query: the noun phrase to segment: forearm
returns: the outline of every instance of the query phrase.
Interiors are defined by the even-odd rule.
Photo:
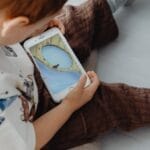
[[[43,147],[48,141],[52,139],[52,138],[56,133],[64,124],[69,118],[72,114],[74,112],[90,101],[92,98],[100,83],[98,77],[95,72],[91,71],[92,72],[87,72],[87,74],[89,77],[91,81],[91,84],[87,87],[85,89],[85,83],[86,85],[87,78],[85,75],[81,77],[78,83],[75,88],[71,91],[69,93],[62,102],[62,103],[44,115],[37,120],[33,123],[35,129],[36,137],[36,149],[39,149]]]
[[[66,104],[62,103],[38,119],[34,122],[33,123],[35,129],[36,137],[36,149],[39,149],[43,147],[48,141],[52,139],[52,138],[56,133],[64,124],[69,118],[72,114],[73,112]]]

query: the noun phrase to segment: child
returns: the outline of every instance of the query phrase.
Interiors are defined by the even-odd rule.
[[[9,47],[3,47],[5,45],[21,41],[46,29],[49,25],[49,21],[56,16],[56,12],[61,9],[65,2],[65,0],[33,0],[29,1],[25,0],[16,0],[12,1],[8,0],[4,0],[0,2],[0,42],[2,49],[0,51],[0,133],[0,143],[1,149],[6,150],[13,149],[17,150],[36,149],[40,149],[48,143],[44,148],[56,150],[66,149],[75,146],[85,143],[93,139],[99,134],[107,131],[113,128],[120,128],[127,131],[144,125],[150,123],[149,111],[150,105],[150,90],[131,87],[124,84],[108,84],[101,82],[99,87],[99,80],[96,74],[92,71],[88,72],[89,77],[92,82],[90,86],[86,88],[83,88],[87,78],[82,77],[74,90],[58,105],[54,104],[42,81],[38,72],[35,67],[35,77],[38,87],[38,94],[33,74],[33,66],[26,54],[18,50],[11,52]],[[110,8],[108,4],[105,0],[93,1],[90,0],[79,7],[68,6],[62,14],[57,16],[64,24],[66,28],[66,36],[80,59],[83,63],[90,53],[90,49],[96,47],[101,46],[111,41],[117,37],[118,33],[118,29],[112,16]],[[38,105],[36,117],[34,118],[37,105],[38,102]],[[12,64],[17,62],[17,67]]]

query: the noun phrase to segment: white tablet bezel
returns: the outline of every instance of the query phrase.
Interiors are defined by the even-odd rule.
[[[34,63],[36,64],[35,59],[34,61],[34,57],[32,57],[31,51],[30,53],[30,48],[36,45],[41,42],[46,40],[57,34],[59,34],[59,35],[62,39],[68,49],[70,54],[71,54],[73,58],[79,67],[83,75],[84,73],[87,77],[87,79],[85,87],[87,87],[91,82],[84,69],[81,65],[78,59],[75,55],[71,48],[67,42],[67,41],[64,37],[61,32],[58,28],[53,28],[49,30],[48,30],[40,35],[32,38],[24,42],[24,47],[31,56],[33,59]],[[49,91],[52,97],[55,102],[60,102],[64,97],[65,99],[65,97],[72,88],[75,87],[76,84],[72,85],[74,86],[68,88],[57,94],[54,94],[50,91]],[[39,65],[36,65],[37,67],[39,70],[38,66]],[[43,79],[41,71],[40,74],[41,72],[41,76]],[[43,80],[44,82],[44,79]],[[45,84],[46,86],[46,83]]]

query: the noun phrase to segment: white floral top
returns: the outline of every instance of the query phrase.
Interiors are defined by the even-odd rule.
[[[37,88],[35,83],[33,74],[34,70],[34,67],[32,63],[25,52],[20,45],[21,44],[17,44],[12,46],[2,47],[0,49],[0,149],[5,150],[34,150],[35,146],[35,135],[33,126],[31,122],[35,113],[38,100]]]

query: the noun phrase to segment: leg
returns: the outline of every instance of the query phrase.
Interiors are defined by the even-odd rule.
[[[102,109],[106,110],[106,111],[108,115],[108,119],[107,119],[109,122],[109,116],[111,116],[113,124],[116,126],[114,127],[120,128],[123,130],[128,131],[141,127],[150,123],[150,89],[133,87],[129,86],[125,84],[109,84],[103,83],[98,92],[101,99],[101,101],[100,99],[101,105],[105,105],[106,106]]]
[[[118,35],[118,29],[109,6],[106,0],[89,0],[83,4],[79,6],[69,6],[65,7],[63,11],[57,18],[61,20],[65,26],[66,30],[66,34],[65,35],[68,40],[69,43],[74,50],[76,54],[79,58],[81,62],[84,62],[90,54],[91,50],[97,48],[106,44],[114,40]]]
[[[91,102],[86,105],[74,114],[71,118],[57,134],[47,145],[48,149],[63,150],[76,146],[86,143],[92,140],[100,134],[104,133],[114,128],[121,128],[122,130],[129,131],[139,127],[141,127],[150,123],[150,89],[135,88],[124,84],[110,84],[102,83],[96,93]]]
[[[90,54],[91,50],[99,48],[109,43],[114,40],[118,37],[118,29],[115,21],[112,14],[112,10],[114,12],[120,7],[126,4],[126,5],[134,1],[135,0],[87,0],[85,3],[79,6],[69,6],[65,7],[61,14],[56,17],[61,20],[63,23],[66,29],[66,33],[65,35],[68,40],[69,43],[74,50],[76,54],[79,58],[81,62],[84,62]]]

